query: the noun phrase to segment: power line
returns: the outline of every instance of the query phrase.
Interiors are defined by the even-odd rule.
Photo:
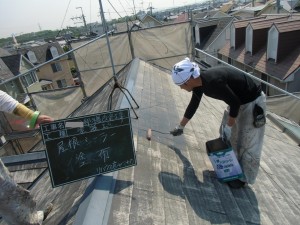
[[[71,0],[69,0],[69,2],[66,10],[65,13],[62,23],[60,29],[62,29],[63,24],[65,20],[66,16],[67,13],[71,2]]]
[[[110,0],[108,0],[108,1],[111,6],[119,16],[121,18],[123,18],[118,12],[115,8],[111,3]]]
[[[120,0],[118,0],[122,7],[125,12],[126,12],[125,8],[124,7]],[[126,14],[126,16],[128,16],[127,13]]]

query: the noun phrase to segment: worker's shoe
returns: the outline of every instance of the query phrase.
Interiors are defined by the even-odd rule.
[[[53,208],[53,204],[52,203],[48,203],[46,208],[43,212],[43,221],[46,220],[47,216],[49,215]]]
[[[244,187],[246,184],[246,182],[244,182],[238,179],[230,181],[227,182],[227,183],[231,188],[238,189]]]

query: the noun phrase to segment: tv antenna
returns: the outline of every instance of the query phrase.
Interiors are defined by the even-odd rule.
[[[125,96],[130,105],[130,106],[134,113],[136,117],[137,120],[138,118],[138,117],[127,95],[126,96],[126,91],[130,96],[132,100],[133,100],[137,107],[135,108],[139,108],[139,106],[129,91],[118,82],[115,71],[113,59],[111,49],[109,40],[108,36],[107,27],[103,11],[102,2],[103,1],[99,0],[100,10],[100,17],[101,15],[102,25],[103,25],[105,34],[110,58],[112,67],[113,74],[114,84],[113,88],[109,96],[108,105],[107,110],[111,110],[112,102],[112,97],[115,90],[116,89],[118,88]]]

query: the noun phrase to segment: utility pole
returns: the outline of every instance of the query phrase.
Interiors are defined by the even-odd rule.
[[[152,17],[152,10],[154,9],[156,9],[152,7],[152,3],[150,1],[149,6],[147,9],[150,9],[150,14]]]
[[[134,0],[133,1],[134,11],[134,15],[136,15],[135,3]]]
[[[89,34],[89,30],[88,30],[84,14],[83,13],[82,7],[76,7],[76,9],[81,9],[81,11],[82,15],[80,16],[73,17],[71,18],[72,20],[77,19],[82,19],[82,20],[84,24],[86,34]]]
[[[41,25],[38,23],[39,31],[42,31]]]

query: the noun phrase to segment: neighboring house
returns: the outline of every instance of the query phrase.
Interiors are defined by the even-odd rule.
[[[185,12],[182,13],[178,15],[178,17],[174,20],[174,24],[175,23],[185,22],[189,20],[189,13]]]
[[[299,92],[300,90],[300,33],[300,20],[294,20],[290,17],[282,17],[282,16],[275,19],[273,16],[270,20],[268,17],[234,22],[231,27],[231,41],[226,44],[219,52],[219,58],[247,72],[250,72],[257,77],[289,92]],[[262,84],[263,91],[270,96],[280,94],[280,92],[264,84]]]
[[[128,30],[132,30],[132,28],[140,25],[140,21],[138,20],[132,20],[134,21],[129,20],[128,22],[117,23],[113,25],[114,32],[118,33],[123,32],[127,32]]]
[[[139,17],[142,19],[138,20],[131,21],[120,23],[114,24],[114,28],[115,32],[126,32],[130,30],[136,30],[140,28],[148,28],[162,25],[162,23],[153,17],[147,14],[144,15]]]
[[[293,1],[281,0],[280,3],[279,13],[281,14],[295,12],[297,11],[293,9],[296,5],[297,1]],[[277,1],[275,0],[273,1],[269,1],[263,9],[257,14],[258,16],[264,14],[277,14]],[[299,4],[299,1],[298,2]]]
[[[4,84],[0,85],[2,90],[6,92],[20,102],[25,104],[29,101],[26,92],[34,92],[43,90],[40,83],[39,83],[37,75],[35,71],[31,72],[23,76],[8,82]],[[1,79],[6,80],[12,78],[17,75],[22,74],[34,67],[33,65],[27,58],[20,54],[15,54],[17,55],[12,55],[1,57],[2,63],[1,62],[2,68],[0,71]]]
[[[175,23],[173,22],[177,19],[178,15],[177,14],[175,15],[171,13],[169,15],[164,17],[163,21],[165,22],[163,23],[169,23],[167,24],[171,23]]]
[[[214,9],[212,10],[206,11],[193,14],[193,20],[206,19],[213,17],[213,16],[221,11]]]
[[[9,94],[15,98],[18,98],[19,94],[22,93],[23,93],[22,88],[22,86],[19,79],[15,79],[9,82],[3,84],[3,82],[9,79],[14,78],[14,75],[7,66],[2,59],[2,57],[0,57],[0,90],[7,92]]]
[[[141,27],[144,28],[148,28],[152,27],[161,26],[162,24],[162,23],[152,16],[148,14],[146,14],[141,20],[141,25],[142,23]]]
[[[99,23],[98,22],[90,24],[89,23],[90,28],[90,32],[93,34],[101,36],[101,35],[105,34],[103,26]],[[108,27],[108,31],[112,30],[113,28],[114,30],[113,26],[109,25],[106,27]]]
[[[40,67],[37,71],[37,75],[39,80],[42,84],[42,89],[45,90],[60,88],[63,88],[69,86],[73,86],[74,84],[73,78],[70,69],[67,56],[64,57]],[[19,49],[18,51],[23,55],[34,65],[38,65],[46,62],[54,58],[55,58],[64,53],[63,49],[61,47],[56,41],[52,43],[47,43],[39,46],[29,47],[25,49]]]
[[[203,50],[216,57],[218,52],[226,43],[226,41],[230,39],[230,26],[234,19],[233,17],[227,16],[228,17],[219,18],[201,19],[203,20],[194,21],[195,26],[194,27],[195,43],[195,47],[199,49]],[[217,64],[216,60],[215,60],[210,57],[207,58],[206,55],[199,53],[201,52],[196,52],[196,59],[200,64],[202,63],[204,67],[209,67]]]
[[[231,1],[227,3],[226,3],[221,6],[219,10],[224,13],[229,13],[232,9],[236,7],[236,4]]]
[[[261,11],[267,6],[265,5],[258,5],[260,6],[255,6],[253,7],[249,6],[233,12],[231,13],[230,14],[230,15],[235,17],[239,19],[247,19],[252,18],[258,16]]]

